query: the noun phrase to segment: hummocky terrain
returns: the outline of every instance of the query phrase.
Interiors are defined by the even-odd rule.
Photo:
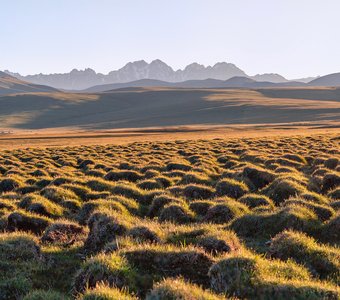
[[[340,229],[340,191],[339,134],[317,135],[308,136],[203,140],[139,142],[122,145],[63,146],[59,147],[0,150],[0,299],[47,300],[151,300],[174,299],[190,300],[257,299],[261,300],[284,299],[296,300],[305,299],[339,300],[340,296]]]

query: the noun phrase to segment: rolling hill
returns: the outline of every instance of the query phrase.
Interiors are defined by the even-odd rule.
[[[259,82],[255,80],[248,77],[239,76],[235,76],[227,80],[222,80],[214,79],[210,78],[202,80],[189,80],[181,82],[168,82],[159,80],[149,79],[143,79],[131,82],[99,85],[84,90],[81,92],[92,93],[106,92],[108,91],[125,88],[144,87],[162,87],[185,88],[254,88],[277,87],[281,87],[285,86],[290,87],[305,86],[305,83],[288,81],[280,83],[266,82],[268,81]]]
[[[0,72],[0,95],[6,95],[22,93],[43,92],[55,92],[58,90],[57,89],[47,86],[40,85],[34,84],[20,80],[3,72]]]
[[[314,86],[340,86],[340,73],[334,73],[332,74],[326,75],[313,80],[310,83],[309,81],[309,85]]]
[[[161,87],[163,88],[128,88],[102,93],[35,93],[0,96],[0,123],[2,128],[31,129],[56,128],[67,127],[89,129],[139,128],[190,125],[260,124],[271,124],[299,122],[326,123],[340,122],[340,89],[330,88],[290,88],[236,89],[205,89]]]

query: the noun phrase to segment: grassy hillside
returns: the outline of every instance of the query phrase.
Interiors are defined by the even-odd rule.
[[[58,90],[54,88],[47,86],[39,85],[20,80],[7,74],[3,72],[0,72],[0,96],[13,94],[35,92],[57,92]]]
[[[331,88],[288,88],[255,90],[243,89],[181,89],[159,88],[130,89],[98,94],[44,93],[34,93],[0,97],[0,123],[2,128],[33,129],[69,127],[77,127],[88,129],[135,128],[161,126],[197,125],[250,124],[284,123],[299,122],[327,123],[340,120],[340,106],[339,89]]]
[[[340,299],[339,252],[340,170],[339,135],[314,135],[301,137],[254,138],[156,142],[138,142],[126,145],[108,145],[0,150],[0,299],[185,299]]]

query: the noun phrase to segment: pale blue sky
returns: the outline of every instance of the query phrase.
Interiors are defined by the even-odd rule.
[[[177,70],[192,62],[198,62],[206,65],[221,61],[232,62],[251,75],[268,72],[276,72],[290,78],[319,75],[340,71],[340,0],[166,0],[0,0],[0,70],[8,69],[22,74],[67,72],[74,68],[82,69],[88,67],[104,73],[122,67],[126,62],[143,59],[149,61],[158,58],[164,61]]]

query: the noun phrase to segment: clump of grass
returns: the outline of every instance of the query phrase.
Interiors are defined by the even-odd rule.
[[[329,204],[329,199],[323,195],[319,194],[315,192],[306,191],[300,195],[300,197],[309,201],[315,202],[316,204],[327,205]]]
[[[318,299],[322,298],[337,299],[339,296],[339,290],[334,286],[313,281],[309,273],[305,268],[290,261],[284,262],[273,260],[268,260],[256,255],[246,253],[241,253],[223,259],[212,266],[209,272],[211,283],[211,288],[218,293],[223,293],[229,296],[252,299],[256,298],[263,299]]]
[[[339,159],[335,157],[334,157],[327,159],[324,163],[325,167],[329,169],[333,169],[333,170],[337,168],[335,167],[337,167],[339,163]]]
[[[23,186],[23,182],[18,178],[12,177],[7,177],[9,178],[4,178],[0,179],[0,193],[8,192],[13,191],[18,188],[22,186]]]
[[[264,169],[257,166],[248,166],[243,169],[243,175],[249,179],[256,188],[256,189],[260,189],[264,187],[270,183],[275,179],[275,174],[272,172]]]
[[[336,187],[338,188],[334,188],[333,190],[329,191],[327,195],[328,195],[328,197],[334,200],[340,200],[340,187]]]
[[[179,161],[177,162],[169,162],[166,166],[166,170],[169,171],[179,170],[182,171],[190,171],[191,167],[189,164],[183,161]]]
[[[247,213],[249,213],[249,210],[247,206],[234,200],[230,199],[226,199],[223,203],[218,203],[210,207],[207,211],[202,220],[205,222],[211,223],[222,224],[227,223],[233,219],[241,216]]]
[[[88,225],[90,230],[88,237],[85,243],[85,248],[91,252],[99,251],[103,248],[106,243],[110,242],[117,236],[124,235],[132,226],[133,218],[128,215],[123,215],[118,212],[114,210],[108,209],[102,209],[93,213],[88,221]]]
[[[288,154],[283,155],[283,159],[284,158],[297,162],[304,164],[308,164],[307,163],[306,159],[302,156],[297,154],[292,154],[288,153]]]
[[[155,180],[152,180],[148,179],[150,180],[146,180],[140,181],[137,185],[137,187],[146,190],[152,190],[159,189],[163,188],[163,185],[159,182]]]
[[[303,206],[306,207],[314,212],[322,222],[330,219],[331,217],[335,215],[335,211],[334,210],[331,206],[318,204],[303,199],[297,198],[290,198],[284,202],[284,206],[297,205]]]
[[[21,298],[33,288],[33,275],[37,269],[41,268],[42,262],[42,257],[40,248],[38,244],[38,241],[33,235],[21,232],[17,232],[13,233],[6,233],[0,234],[0,266],[1,270],[0,275],[0,299],[14,299]]]
[[[112,187],[111,192],[111,193],[115,195],[119,195],[136,200],[139,203],[144,204],[145,202],[145,191],[142,190],[135,185],[128,182],[120,182],[118,183]]]
[[[212,184],[211,180],[207,175],[195,172],[190,172],[186,174],[185,174],[179,182],[178,184],[184,185],[191,184],[207,185],[208,186]]]
[[[96,179],[91,179],[86,181],[86,186],[90,188],[91,190],[99,192],[110,191],[111,191],[114,186],[115,185],[111,182],[98,178],[94,178]]]
[[[162,281],[154,286],[152,290],[146,295],[146,300],[157,300],[161,299],[168,300],[174,300],[178,299],[185,300],[194,300],[192,299],[201,300],[221,300],[226,298],[220,295],[217,295],[208,290],[205,290],[198,286],[194,284],[187,282],[180,278],[172,279],[169,278]]]
[[[33,235],[28,233],[22,232],[16,232],[12,233],[0,233],[0,259],[2,262],[9,261],[19,261],[23,262],[32,260],[37,261],[41,259],[41,253],[37,238]]]
[[[23,299],[24,300],[66,300],[71,299],[67,296],[59,292],[51,290],[45,291],[47,290],[34,290],[26,295]]]
[[[164,207],[161,211],[159,217],[159,221],[161,222],[165,222],[165,221],[169,222],[173,222],[179,224],[183,224],[188,223],[194,221],[195,216],[193,212],[189,209],[187,205],[183,203],[184,204],[169,204]]]
[[[293,181],[288,179],[277,178],[269,185],[262,190],[262,193],[274,200],[275,204],[278,205],[282,203],[285,200],[292,196],[297,196],[305,192],[306,190],[305,188],[296,182]]]
[[[17,230],[21,231],[30,232],[37,234],[41,234],[51,222],[52,221],[48,218],[34,213],[22,211],[18,211],[11,213],[8,217],[7,223],[8,225],[8,230],[13,231],[17,231]]]
[[[125,180],[131,182],[135,182],[143,178],[143,175],[140,173],[136,171],[130,170],[123,170],[125,171],[119,170],[121,171],[111,171],[105,175],[104,179],[108,180],[109,181],[118,181]]]
[[[85,201],[89,200],[89,194],[93,193],[92,192],[91,189],[83,185],[72,183],[68,184],[63,184],[62,187],[75,193],[81,200]]]
[[[299,230],[308,233],[314,233],[319,231],[321,227],[321,224],[314,212],[305,207],[295,205],[280,209],[279,211],[275,212],[256,214],[248,214],[240,217],[234,220],[233,221],[230,226],[238,235],[249,237],[258,236],[269,237],[283,231],[283,230],[288,229]]]
[[[111,287],[115,287],[122,288],[128,286],[131,288],[135,286],[136,274],[133,269],[125,258],[114,253],[109,254],[100,254],[87,260],[86,261],[76,275],[74,282],[73,287],[76,292],[84,292],[88,288],[95,288],[97,284],[102,283],[106,284]]]
[[[239,198],[245,194],[249,191],[249,188],[244,183],[237,181],[233,179],[223,179],[216,184],[216,195],[219,196],[227,196],[235,199]]]
[[[322,182],[322,192],[325,193],[332,189],[337,187],[340,186],[340,177],[339,173],[335,172],[331,173],[329,173],[324,176]]]
[[[256,194],[252,194],[254,193],[250,194],[247,194],[238,199],[238,201],[246,205],[251,209],[262,206],[265,206],[269,208],[274,208],[275,205],[274,204],[272,200],[268,197],[264,195]]]
[[[155,196],[151,204],[148,212],[148,216],[152,218],[158,216],[163,208],[168,204],[181,204],[185,202],[182,199],[178,198],[165,194],[163,194]]]
[[[127,233],[128,236],[132,236],[131,237],[139,242],[145,242],[156,243],[161,241],[159,232],[154,231],[147,226],[143,225],[139,226],[136,226],[130,229]]]
[[[68,200],[79,200],[79,198],[75,193],[70,190],[55,186],[45,187],[41,192],[41,195],[54,202],[60,204]]]
[[[27,211],[35,213],[44,216],[52,218],[57,218],[63,216],[64,210],[61,206],[37,194],[30,194],[23,197],[18,206],[27,210]]]
[[[133,295],[129,294],[126,290],[110,287],[104,284],[98,284],[95,288],[91,289],[85,289],[87,290],[76,299],[81,300],[116,300],[114,299],[121,300],[138,300],[138,298]]]
[[[212,197],[214,193],[214,192],[213,188],[205,185],[193,184],[188,184],[190,185],[186,185],[183,189],[183,194],[186,198],[191,199],[207,199]]]
[[[78,219],[81,224],[86,224],[86,223],[91,215],[95,210],[105,209],[105,208],[118,211],[119,212],[123,214],[129,214],[128,211],[124,205],[117,201],[113,200],[104,200],[100,199],[98,200],[92,200],[88,202],[83,204],[81,209],[78,214]]]
[[[207,285],[208,271],[213,262],[212,258],[199,248],[187,247],[179,247],[156,245],[139,245],[129,249],[123,250],[123,254],[129,262],[132,265],[140,272],[144,274],[152,274],[158,278],[182,276],[186,279],[198,284]]]
[[[310,269],[312,273],[317,275],[322,279],[330,278],[338,284],[340,283],[335,281],[340,280],[338,276],[340,267],[340,249],[334,248],[318,244],[314,239],[302,233],[291,231],[284,231],[274,237],[271,241],[270,249],[269,251],[272,256],[284,260],[293,259],[298,263],[305,265]]]
[[[189,227],[177,227],[174,231],[169,233],[167,238],[167,242],[180,246],[181,245],[192,245],[203,248],[206,252],[215,255],[221,253],[227,253],[241,249],[241,244],[238,238],[234,232],[226,230],[220,229],[214,229],[210,226],[196,227],[187,226]]]
[[[320,237],[324,242],[333,243],[340,245],[340,214],[339,212],[333,217],[323,226]]]
[[[84,241],[87,235],[87,231],[81,226],[74,222],[66,220],[59,220],[53,223],[47,227],[42,236],[41,240],[45,243],[49,243],[54,245],[69,246],[77,242]]]

